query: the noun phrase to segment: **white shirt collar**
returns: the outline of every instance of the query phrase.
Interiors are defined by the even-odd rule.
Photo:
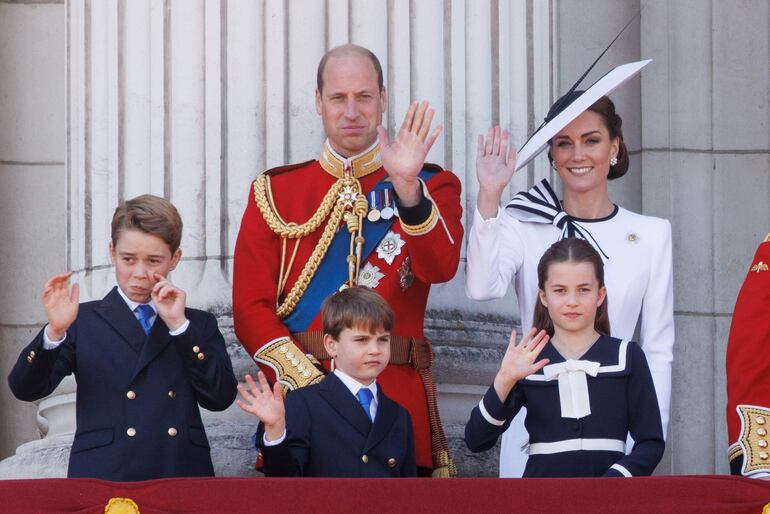
[[[338,367],[333,372],[351,392],[355,396],[357,396],[358,391],[363,388],[369,389],[373,395],[373,402],[376,406],[378,400],[377,395],[377,387],[376,380],[373,380],[372,383],[367,386],[363,385],[353,378],[339,369]]]
[[[118,285],[117,289],[120,295],[126,303],[131,311],[134,312],[137,307],[141,304],[130,299],[126,295]],[[148,304],[153,310],[156,316],[157,314],[157,309],[152,299]]]

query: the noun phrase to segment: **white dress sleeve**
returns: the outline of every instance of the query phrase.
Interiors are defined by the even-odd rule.
[[[654,383],[660,409],[664,437],[666,436],[670,405],[673,350],[675,336],[673,302],[672,247],[671,226],[668,220],[662,220],[661,232],[658,243],[653,249],[648,287],[643,300],[641,319],[640,344],[646,356]]]
[[[466,282],[466,293],[469,298],[475,300],[487,300],[504,297],[511,282],[522,264],[524,244],[520,233],[518,221],[499,209],[496,217],[485,220],[475,207],[473,224],[470,231],[467,249]]]

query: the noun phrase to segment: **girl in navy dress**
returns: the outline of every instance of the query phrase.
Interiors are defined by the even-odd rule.
[[[465,430],[466,443],[471,451],[480,452],[492,448],[520,409],[526,407],[525,425],[530,439],[524,477],[650,476],[662,456],[665,446],[657,399],[649,368],[643,352],[636,343],[610,337],[603,263],[595,249],[586,240],[567,238],[554,243],[542,256],[537,269],[539,293],[532,328],[517,345],[514,331],[493,384],[472,413]],[[636,441],[629,454],[624,453],[628,433]]]

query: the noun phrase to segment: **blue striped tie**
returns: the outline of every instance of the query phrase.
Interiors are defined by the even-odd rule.
[[[152,325],[150,320],[151,320],[155,313],[155,312],[151,306],[147,304],[138,305],[134,311],[139,322],[146,335],[150,332]]]

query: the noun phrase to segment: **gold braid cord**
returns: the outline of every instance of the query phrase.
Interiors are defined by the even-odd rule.
[[[356,284],[360,263],[360,256],[364,240],[362,232],[362,218],[367,214],[368,204],[366,197],[362,194],[360,182],[348,173],[334,183],[324,197],[319,207],[306,223],[298,224],[285,222],[278,213],[273,201],[269,175],[261,174],[254,183],[255,202],[268,226],[274,233],[285,239],[299,239],[315,231],[326,221],[323,232],[310,257],[304,266],[296,282],[284,299],[277,307],[276,312],[279,318],[284,318],[292,312],[306,291],[329,247],[336,231],[344,217],[351,236],[350,254],[347,259],[349,272],[349,285]],[[282,268],[281,272],[282,278],[285,272]]]

